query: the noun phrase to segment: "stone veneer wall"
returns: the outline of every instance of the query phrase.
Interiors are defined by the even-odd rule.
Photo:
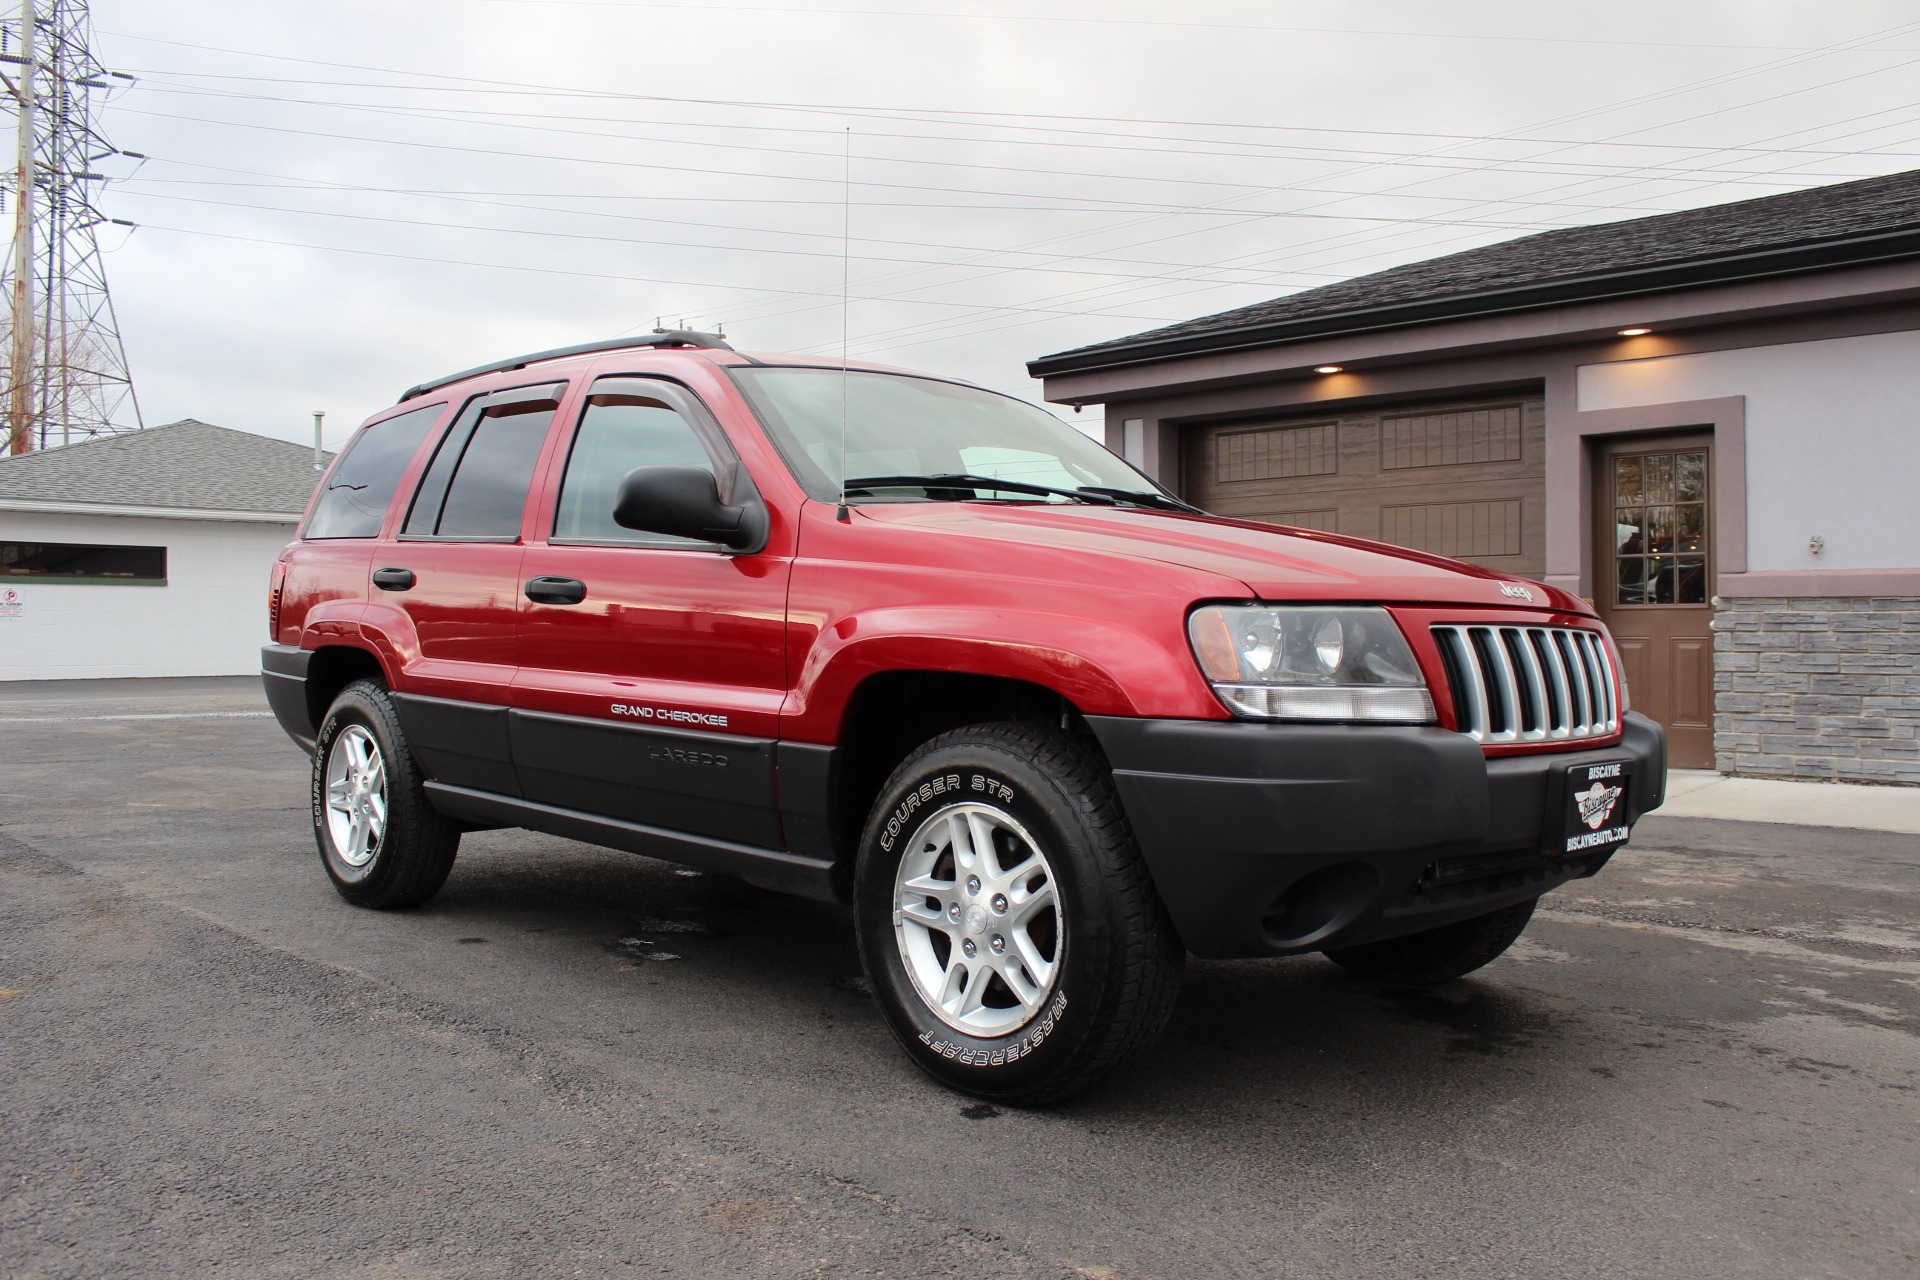
[[[1920,597],[1828,597],[1824,598],[1723,598],[1714,622],[1716,768],[1726,774],[1920,784]]]

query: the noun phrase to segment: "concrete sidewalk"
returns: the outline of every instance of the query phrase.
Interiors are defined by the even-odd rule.
[[[1809,782],[1730,777],[1712,771],[1670,770],[1668,777],[1668,798],[1658,815],[1675,817],[1708,818],[1920,834],[1920,787]]]

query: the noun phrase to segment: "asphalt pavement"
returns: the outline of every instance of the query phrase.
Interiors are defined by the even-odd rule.
[[[1521,944],[1475,977],[1425,992],[1358,982],[1321,959],[1191,963],[1171,1029],[1141,1064],[1096,1095],[1031,1113],[977,1105],[924,1079],[897,1053],[859,979],[846,910],[522,831],[469,835],[446,890],[423,910],[386,914],[349,907],[326,882],[306,823],[306,760],[269,719],[250,680],[0,686],[0,1275],[13,1278],[320,1277],[348,1280],[660,1276],[1425,1277],[1905,1277],[1920,1275],[1920,836],[1653,815],[1603,874],[1550,895]]]

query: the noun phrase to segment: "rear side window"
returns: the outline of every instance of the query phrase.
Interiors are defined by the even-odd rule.
[[[445,406],[436,405],[373,424],[360,434],[331,473],[303,537],[310,539],[377,537],[403,471]]]
[[[555,522],[554,539],[565,541],[673,546],[708,546],[695,540],[630,530],[615,523],[612,512],[620,484],[633,469],[651,466],[685,466],[714,471],[713,463],[697,432],[682,414],[659,399],[640,394],[595,394],[589,396],[567,463]]]
[[[531,479],[564,384],[496,394],[471,403],[443,440],[421,484],[403,532],[405,536],[510,541],[518,536]]]

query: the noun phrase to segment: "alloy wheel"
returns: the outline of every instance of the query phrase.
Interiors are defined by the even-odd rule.
[[[932,813],[913,834],[896,872],[894,923],[901,958],[919,996],[936,1016],[958,1031],[984,1039],[1012,1034],[1039,1015],[1055,985],[1066,941],[1054,872],[1043,851],[1027,830],[1007,813],[984,804],[962,802]]]
[[[388,806],[385,767],[379,747],[369,730],[355,723],[343,727],[330,746],[325,771],[327,835],[335,856],[348,867],[363,868],[378,854],[386,830]]]

